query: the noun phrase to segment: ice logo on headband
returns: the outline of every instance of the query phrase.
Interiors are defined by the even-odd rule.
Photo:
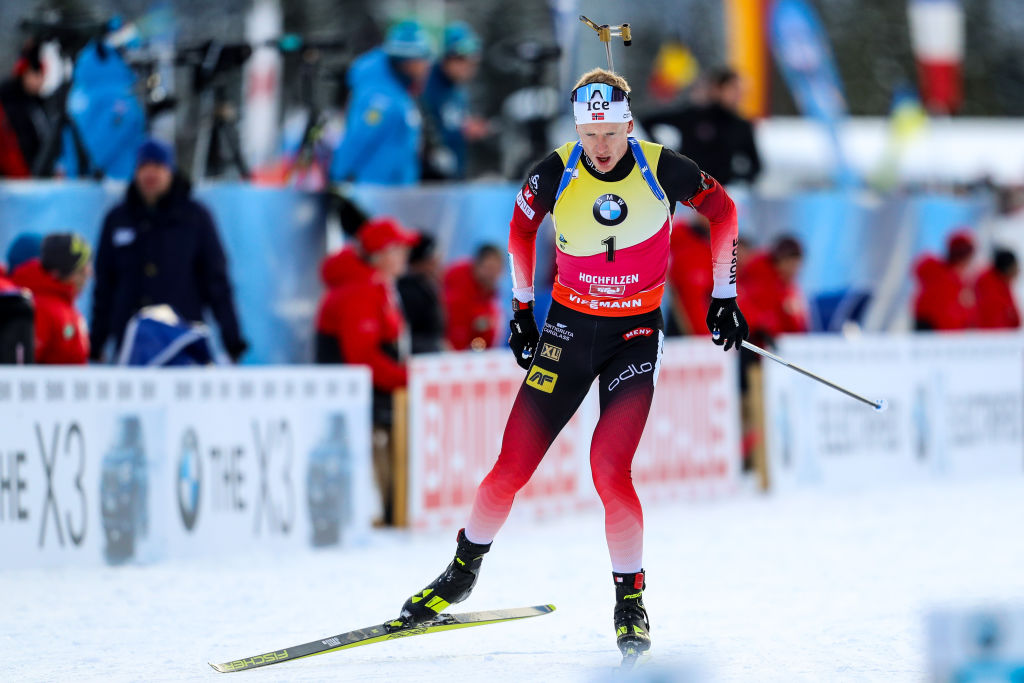
[[[600,83],[593,83],[582,86],[574,91],[572,98],[575,119],[577,124],[582,124],[598,122],[625,122],[632,119],[626,95],[623,91],[611,85]]]

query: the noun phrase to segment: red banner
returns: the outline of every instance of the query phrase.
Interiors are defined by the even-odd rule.
[[[497,458],[507,417],[524,375],[506,350],[480,353],[456,353],[415,358],[410,364],[409,497],[410,524],[415,528],[441,528],[465,524],[477,487]],[[726,354],[704,340],[672,340],[666,344],[652,410],[633,465],[633,478],[642,500],[723,495],[735,492],[739,475],[738,386],[734,354]],[[549,450],[527,487],[517,495],[513,516],[545,517],[601,505],[592,486],[589,464],[590,440],[599,412],[595,388]]]

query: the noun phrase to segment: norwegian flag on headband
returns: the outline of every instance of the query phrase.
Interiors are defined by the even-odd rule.
[[[965,27],[964,12],[960,0],[909,0],[908,11],[912,46],[917,66],[922,101],[929,111],[936,114],[951,114],[962,105],[962,65],[965,46]]]

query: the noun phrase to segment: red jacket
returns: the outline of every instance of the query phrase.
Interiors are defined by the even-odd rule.
[[[668,279],[678,304],[678,311],[682,318],[680,322],[686,334],[707,334],[706,318],[714,285],[712,267],[712,259],[709,235],[697,232],[683,219],[677,218],[674,223],[670,245],[671,257],[668,275]]]
[[[6,270],[2,264],[0,264],[0,292],[3,292],[18,288],[12,280],[8,279]]]
[[[1016,329],[1020,327],[1021,321],[1020,314],[1014,298],[1010,284],[1000,272],[993,267],[989,267],[978,279],[975,286],[977,309],[977,321],[978,327],[988,329]]]
[[[504,322],[503,311],[495,297],[496,291],[483,289],[473,275],[473,263],[469,261],[461,261],[451,266],[445,275],[443,284],[446,319],[446,337],[453,350],[465,350],[471,348],[471,344],[475,338],[481,339],[486,347],[494,346],[499,328],[503,330]]]
[[[795,283],[787,282],[780,276],[774,265],[770,254],[762,252],[751,256],[738,275],[738,304],[749,324],[752,335],[758,334],[774,337],[784,333],[799,333],[808,331],[808,315],[803,295]]]
[[[89,337],[85,319],[74,306],[75,293],[72,286],[59,281],[43,269],[38,259],[32,259],[19,266],[12,274],[12,279],[16,285],[29,289],[33,293],[35,306],[35,362],[39,364],[86,364],[89,356]]]
[[[403,319],[394,287],[380,279],[375,270],[361,260],[354,250],[346,248],[325,259],[320,272],[328,290],[321,303],[316,322],[316,331],[336,337],[344,363],[369,365],[372,372],[374,389],[389,391],[406,386],[407,372],[405,365],[398,361],[398,344],[403,328]]]
[[[914,302],[914,313],[917,329],[948,330],[963,330],[974,326],[976,313],[973,289],[946,262],[932,255],[924,255],[914,268],[918,283],[918,289]]]

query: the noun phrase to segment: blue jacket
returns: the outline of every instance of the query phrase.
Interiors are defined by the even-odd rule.
[[[464,178],[466,173],[466,143],[463,132],[463,126],[468,110],[468,96],[465,88],[451,81],[443,72],[439,62],[432,69],[422,96],[425,116],[429,119],[431,126],[439,133],[441,144],[451,152],[455,160],[454,178]]]
[[[415,101],[383,51],[378,48],[364,54],[353,63],[348,74],[348,82],[352,93],[347,115],[345,133],[333,157],[330,169],[330,179],[335,182],[349,181],[393,185],[413,184],[419,180],[420,168],[421,117]]]
[[[120,345],[128,320],[142,307],[155,304],[168,304],[184,320],[202,323],[205,309],[209,309],[218,324],[225,350],[233,356],[245,349],[235,310],[225,254],[211,215],[203,206],[191,198],[191,189],[186,180],[176,177],[169,192],[152,208],[145,205],[134,184],[129,186],[125,200],[110,210],[104,221],[96,254],[92,317],[90,322],[91,352],[98,359],[110,336]]]
[[[145,138],[145,114],[134,93],[137,77],[116,50],[91,42],[80,54],[75,65],[72,86],[68,96],[68,111],[75,124],[93,164],[107,177],[122,180],[131,178],[136,164],[136,152]],[[61,167],[67,177],[78,177],[85,174],[85,169],[79,168],[78,158],[70,131],[65,130],[62,139]]]

